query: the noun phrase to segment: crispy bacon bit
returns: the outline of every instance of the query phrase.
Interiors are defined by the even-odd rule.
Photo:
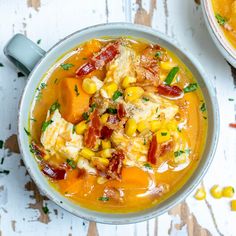
[[[101,124],[101,123],[98,110],[96,109],[95,109],[91,116],[91,126],[93,127],[95,131],[95,135],[100,136]]]
[[[80,169],[82,168],[78,168],[78,173],[77,177],[79,178],[83,178],[86,174],[87,173],[85,169],[84,168]]]
[[[114,131],[106,126],[103,126],[103,127],[101,131],[101,139],[109,139],[111,136],[113,132]]]
[[[121,189],[118,189],[114,187],[107,186],[104,188],[104,192],[103,196],[118,202],[122,202],[123,201],[124,193]]]
[[[64,169],[55,168],[49,165],[50,164],[46,164],[42,166],[42,172],[49,177],[56,180],[61,180],[65,178],[66,170]]]
[[[44,157],[46,155],[44,149],[38,145],[33,141],[32,141],[30,145],[30,150],[36,157],[40,159]]]
[[[158,88],[158,92],[161,96],[162,95],[170,97],[178,97],[182,95],[183,93],[183,91],[177,86],[161,85],[159,85]]]
[[[94,127],[90,126],[85,132],[84,137],[84,145],[89,148],[93,148],[95,146],[96,142],[96,136]]]
[[[233,128],[236,128],[236,123],[230,123],[229,126]]]
[[[119,54],[119,41],[116,41],[116,42],[108,44],[106,47],[102,48],[100,52],[95,56],[92,57],[87,63],[83,65],[76,71],[76,75],[79,76],[83,76],[88,74],[97,69],[100,69],[109,62],[115,58],[115,56]]]
[[[151,142],[149,147],[147,160],[152,164],[156,164],[158,156],[159,157],[161,153],[160,143],[159,145],[157,141],[156,135],[153,135]]]
[[[123,104],[121,103],[119,104],[118,105],[117,114],[119,119],[121,120],[124,116],[125,118],[126,112],[126,111]]]
[[[112,123],[110,124],[115,124],[119,122],[117,115],[109,115],[107,122]]]
[[[161,144],[160,152],[160,156],[162,156],[171,151],[173,144],[173,142],[171,141],[166,142]]]
[[[116,151],[112,153],[112,157],[109,163],[107,173],[107,178],[109,179],[113,179],[120,180],[121,178],[121,174],[123,163],[124,158],[125,160],[125,156],[122,150],[116,150]]]

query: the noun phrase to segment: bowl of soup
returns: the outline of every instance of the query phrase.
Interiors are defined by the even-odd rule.
[[[236,0],[202,0],[202,7],[206,24],[211,36],[212,36],[213,40],[218,48],[222,54],[226,59],[228,61],[235,67],[236,67]]]
[[[5,55],[25,73],[31,72],[22,97],[19,111],[18,138],[21,151],[26,167],[36,184],[49,198],[68,211],[87,220],[113,224],[133,223],[149,219],[163,213],[182,200],[195,188],[206,172],[212,160],[217,142],[219,129],[218,106],[214,91],[200,65],[191,55],[162,34],[150,28],[126,23],[118,23],[94,26],[77,32],[62,40],[46,53],[22,35],[17,35],[11,39],[5,48]]]

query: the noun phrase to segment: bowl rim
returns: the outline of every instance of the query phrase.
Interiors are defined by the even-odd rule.
[[[109,224],[125,224],[136,223],[153,218],[165,213],[175,205],[179,203],[191,193],[198,185],[207,171],[213,159],[216,150],[219,134],[219,110],[216,95],[210,80],[208,80],[201,64],[186,49],[182,47],[172,39],[161,33],[160,32],[149,27],[130,23],[119,22],[115,23],[109,23],[90,26],[77,31],[67,36],[51,47],[37,64],[28,77],[28,81],[35,75],[40,64],[47,60],[47,56],[54,53],[53,52],[56,48],[68,39],[74,37],[79,37],[80,34],[90,30],[94,31],[103,29],[107,30],[112,29],[127,29],[142,33],[146,33],[159,38],[171,46],[175,47],[181,53],[191,62],[201,76],[206,86],[210,101],[212,104],[213,122],[214,120],[213,133],[210,148],[201,169],[196,174],[197,170],[196,168],[182,188],[191,180],[191,185],[183,190],[184,191],[179,190],[172,196],[171,196],[162,202],[166,202],[161,208],[153,212],[136,212],[132,214],[117,214],[107,213],[105,214],[94,211],[88,211],[88,214],[78,212],[65,201],[67,200],[58,200],[59,196],[55,193],[56,190],[51,191],[39,180],[46,177],[42,176],[37,180],[34,169],[32,169],[26,158],[26,148],[23,144],[22,114],[21,114],[24,107],[24,100],[30,84],[27,82],[23,92],[19,106],[18,121],[18,142],[22,157],[27,170],[39,189],[52,201],[67,211],[83,219],[100,223]],[[177,192],[178,196],[174,196]],[[99,216],[93,216],[97,214]]]
[[[202,0],[202,6],[204,18],[209,32],[214,42],[220,51],[223,55],[232,65],[236,67],[236,50],[235,48],[227,38],[224,33],[223,31],[217,22],[215,18],[215,14],[213,9],[212,0]]]

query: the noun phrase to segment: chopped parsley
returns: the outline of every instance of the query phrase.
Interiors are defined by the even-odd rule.
[[[59,65],[62,66],[60,67],[67,71],[72,67],[74,66],[74,65],[70,63],[67,63]]]
[[[60,105],[57,100],[56,102],[54,102],[51,106],[49,110],[50,112],[51,115],[55,110],[60,109]]]
[[[97,106],[96,102],[95,104],[94,102],[90,107],[90,112],[93,112]]]
[[[191,150],[189,148],[185,150],[186,155],[187,154],[190,154]]]
[[[144,166],[144,167],[148,169],[152,169],[152,167],[149,163],[145,163]]]
[[[167,132],[161,132],[161,136],[166,136],[167,134]]]
[[[41,90],[47,87],[47,84],[43,82],[42,82],[39,87],[40,91]]]
[[[0,67],[4,67],[4,66],[0,61]]]
[[[74,90],[76,94],[76,96],[79,96],[80,94],[78,90],[78,88],[77,83],[74,87]]]
[[[42,132],[44,132],[47,128],[49,125],[53,123],[53,120],[49,120],[44,122],[43,121],[42,128]]]
[[[215,15],[215,16],[217,20],[218,23],[222,26],[224,26],[227,21],[228,20],[224,17],[223,17],[218,13],[216,14]]]
[[[112,100],[114,101],[118,99],[119,97],[123,95],[123,93],[121,93],[121,92],[117,90],[113,95]]]
[[[87,60],[87,57],[84,57],[81,59],[86,60]]]
[[[99,201],[103,201],[104,202],[109,201],[109,197],[101,196],[103,197],[99,197],[98,199]]]
[[[7,175],[11,172],[8,170],[0,170],[0,174],[4,174]]]
[[[68,159],[66,160],[68,165],[72,167],[72,169],[75,169],[76,168],[76,164],[74,160]]]
[[[84,120],[88,120],[89,116],[88,112],[84,112],[82,115],[82,116]]]
[[[37,44],[40,44],[42,40],[40,39],[38,39],[37,42]]]
[[[57,77],[54,81],[54,85],[55,84],[58,82],[58,78]]]
[[[206,111],[206,107],[205,103],[202,103],[201,107],[200,108],[201,111],[204,112]]]
[[[107,108],[106,112],[107,110],[107,113],[112,114],[117,114],[117,109],[113,108]]]
[[[181,132],[181,130],[179,126],[177,126],[177,131],[180,132]]]
[[[0,149],[4,148],[3,147],[3,143],[4,144],[3,140],[0,140]]]
[[[158,51],[155,55],[156,58],[160,57],[162,54],[162,52]]]
[[[144,138],[143,144],[146,145],[147,143],[146,138]]]
[[[204,116],[203,118],[206,120],[208,118]]]
[[[178,157],[184,153],[186,153],[182,150],[177,150],[179,151],[175,151],[174,154],[175,157]]]
[[[173,67],[168,74],[164,82],[166,83],[164,84],[170,85],[171,85],[171,84],[174,79],[176,75],[179,71],[179,67]]]
[[[75,125],[73,125],[72,132],[73,135],[75,132]]]
[[[43,212],[46,214],[50,213],[49,212],[49,210],[46,203],[45,206],[42,207]]]
[[[145,100],[145,102],[149,101],[149,98],[143,97],[144,98],[142,98],[144,102]]]
[[[183,90],[184,90],[184,93],[187,93],[195,91],[198,87],[198,84],[196,83],[190,83],[190,84],[186,86]]]
[[[24,130],[28,137],[29,135],[30,137],[30,133],[25,127]]]
[[[40,100],[42,97],[42,90],[46,88],[47,86],[47,84],[43,82],[44,83],[41,83],[39,87],[37,89],[38,93],[36,97],[36,100]]]

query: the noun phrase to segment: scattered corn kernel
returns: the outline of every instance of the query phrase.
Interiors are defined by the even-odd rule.
[[[102,140],[102,148],[105,149],[111,148],[111,142],[108,140]]]
[[[158,143],[162,143],[167,141],[170,140],[171,136],[170,137],[170,132],[168,130],[164,129],[161,129],[156,132],[157,141]]]
[[[83,90],[87,93],[89,94],[93,94],[97,91],[97,87],[95,82],[90,78],[85,78],[83,81],[82,86]]]
[[[101,117],[101,121],[104,125],[106,123],[109,116],[109,115],[110,114],[106,113],[102,115]]]
[[[174,66],[172,62],[166,61],[168,62],[161,61],[160,64],[161,69],[166,70],[171,70]]]
[[[220,185],[215,185],[211,188],[210,192],[213,197],[218,199],[222,197],[222,188],[218,186]]]
[[[106,166],[109,164],[109,159],[100,157],[92,157],[92,162],[96,163],[100,162],[102,164]]]
[[[125,77],[124,78],[122,82],[122,87],[125,88],[129,87],[131,83],[135,83],[136,82],[136,78],[135,77],[127,76]]]
[[[133,136],[136,131],[137,127],[137,125],[136,121],[132,118],[131,118],[126,122],[125,129],[125,134],[131,137],[132,136]]]
[[[104,158],[108,158],[112,156],[113,149],[108,149],[110,148],[106,149],[105,149],[99,152],[101,157]]]
[[[43,157],[43,159],[47,161],[48,160],[50,159],[50,155],[49,154],[45,154]]]
[[[177,125],[175,121],[170,121],[172,122],[167,123],[166,128],[167,126],[168,130],[172,131],[176,131],[177,129]]]
[[[97,183],[99,184],[103,184],[107,182],[108,180],[109,179],[99,176],[97,179]]]
[[[75,128],[75,132],[80,135],[81,134],[83,134],[87,128],[87,126],[86,121],[82,121],[76,125]]]
[[[197,190],[194,196],[197,200],[202,200],[206,198],[206,193],[204,188],[201,188],[197,189]]]
[[[231,203],[231,209],[232,211],[236,211],[236,200],[232,200]]]
[[[224,186],[222,193],[223,197],[232,198],[234,195],[234,188],[231,186],[226,186],[225,188]]]
[[[137,125],[137,129],[140,133],[141,132],[145,130],[147,130],[151,127],[148,126],[150,126],[148,122],[144,120],[142,121],[140,121]]]
[[[104,85],[102,88],[107,94],[110,99],[117,90],[118,88],[118,85],[114,82],[110,82],[105,84]]]
[[[141,87],[129,87],[125,89],[125,94],[124,92],[125,97],[125,101],[127,102],[131,102],[134,101],[139,98],[143,95],[144,91]]]
[[[150,130],[153,132],[157,132],[161,127],[161,122],[156,120],[152,120],[154,121],[150,121]]]
[[[95,152],[94,152],[88,148],[84,147],[86,148],[84,148],[80,151],[80,155],[83,157],[88,158],[86,159],[91,159],[91,157],[95,156]]]

